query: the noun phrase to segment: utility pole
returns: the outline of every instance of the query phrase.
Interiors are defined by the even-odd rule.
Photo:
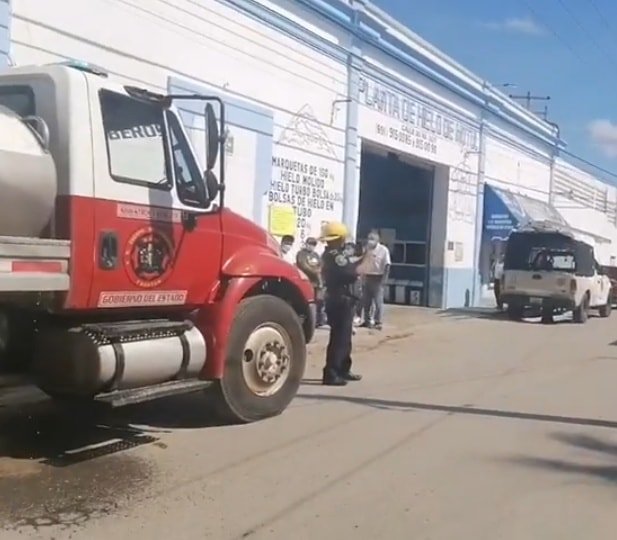
[[[552,98],[549,96],[538,96],[532,95],[529,90],[525,95],[518,95],[510,94],[509,97],[515,100],[524,100],[525,106],[527,109],[542,117],[546,120],[548,113],[548,107],[546,104],[542,112],[536,112],[531,110],[532,102],[541,101],[547,102]]]

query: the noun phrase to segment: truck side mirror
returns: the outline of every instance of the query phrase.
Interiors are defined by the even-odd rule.
[[[206,141],[206,171],[212,171],[216,163],[218,156],[220,144],[220,135],[216,116],[212,104],[208,103],[205,109],[205,115],[207,136]]]
[[[212,170],[207,170],[204,175],[204,180],[205,188],[207,195],[208,202],[212,202],[216,198],[220,191],[221,187],[218,180]]]

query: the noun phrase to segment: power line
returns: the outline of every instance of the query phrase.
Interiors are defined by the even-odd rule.
[[[595,0],[588,0],[588,2],[592,7],[598,16],[601,21],[603,25],[608,31],[610,35],[614,38],[615,31],[612,25],[608,23],[608,19],[600,8]]]
[[[586,29],[586,27],[582,24],[577,16],[563,0],[556,0],[562,7],[565,12],[570,16],[582,33],[586,35],[589,40],[613,65],[617,70],[617,62],[613,56],[606,51],[596,39],[594,35]]]
[[[546,29],[563,45],[583,64],[587,65],[587,61],[572,47],[570,43],[561,36],[552,26],[547,24],[543,17],[539,15],[538,11],[534,8],[532,4],[526,0],[519,0],[533,16],[537,19],[542,22]]]

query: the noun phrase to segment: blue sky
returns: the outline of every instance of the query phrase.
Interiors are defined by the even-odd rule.
[[[482,77],[497,85],[505,83],[515,84],[516,88],[505,88],[507,93],[524,94],[529,90],[535,95],[552,97],[549,103],[549,119],[559,124],[570,152],[617,173],[617,0],[436,0],[432,2],[413,0],[372,0],[377,4],[421,36]]]

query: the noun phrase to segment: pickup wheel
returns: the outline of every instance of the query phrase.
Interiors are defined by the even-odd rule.
[[[589,295],[585,294],[579,306],[575,308],[573,315],[573,319],[575,323],[583,324],[586,323],[589,317],[589,308],[590,302]]]
[[[599,313],[601,317],[606,318],[610,317],[612,310],[612,298],[609,297],[609,298],[606,305],[600,307],[599,309]]]
[[[270,295],[262,295],[243,300],[240,304],[232,326],[224,375],[209,391],[216,411],[225,421],[236,423],[247,423],[278,415],[283,412],[295,396],[305,371],[306,359],[306,345],[301,323],[296,313],[285,301]]]

